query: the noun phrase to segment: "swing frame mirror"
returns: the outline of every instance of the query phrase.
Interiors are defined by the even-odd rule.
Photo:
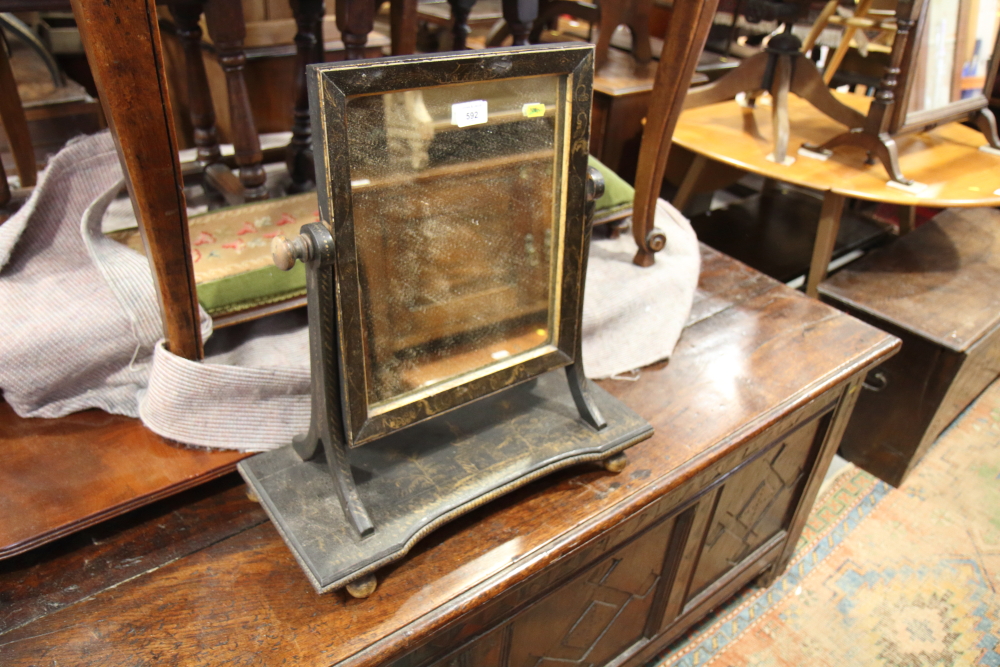
[[[337,362],[345,443],[349,448],[361,445],[555,369],[578,363],[586,248],[588,244],[586,190],[593,61],[592,45],[565,44],[425,55],[310,66],[308,74],[319,197],[320,218],[332,235],[337,329]],[[554,164],[551,197],[554,217],[549,290],[550,333],[544,344],[384,401],[373,400],[372,340],[370,298],[362,261],[364,237],[356,227],[360,179],[352,180],[351,132],[359,129],[349,125],[349,104],[356,99],[395,92],[414,91],[481,82],[515,81],[552,75],[558,79],[558,99],[554,113]]]

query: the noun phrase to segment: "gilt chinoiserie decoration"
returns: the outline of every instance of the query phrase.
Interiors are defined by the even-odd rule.
[[[298,260],[306,263],[312,373],[311,428],[290,446],[243,461],[239,468],[319,592],[345,587],[355,596],[372,592],[377,568],[403,556],[415,542],[446,521],[561,467],[598,460],[614,472],[626,464],[622,450],[652,434],[650,425],[583,377],[581,354],[582,302],[593,210],[604,183],[587,165],[594,47],[582,43],[404,57],[310,67],[308,73],[321,222],[305,225],[294,239],[275,238],[275,263],[287,270]]]

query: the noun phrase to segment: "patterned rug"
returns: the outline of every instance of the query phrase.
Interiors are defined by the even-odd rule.
[[[901,488],[895,490],[852,465],[839,475],[816,505],[787,572],[768,589],[747,588],[650,663],[650,667],[690,667],[708,665],[723,667],[812,667],[970,665],[1000,666],[1000,384],[998,380],[947,430]]]

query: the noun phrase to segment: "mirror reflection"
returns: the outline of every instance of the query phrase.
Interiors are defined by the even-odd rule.
[[[929,0],[924,10],[926,14],[919,43],[915,45],[917,56],[914,61],[912,79],[907,108],[908,113],[940,109],[960,100],[971,97],[982,97],[990,60],[993,52],[1000,22],[1000,0]]]
[[[436,87],[349,98],[347,116],[354,220],[360,277],[369,403],[376,411],[389,402],[415,400],[434,387],[465,374],[516,361],[551,348],[557,326],[557,286],[553,284],[559,256],[561,185],[557,180],[560,75]]]

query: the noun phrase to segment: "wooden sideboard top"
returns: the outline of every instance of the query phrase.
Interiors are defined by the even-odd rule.
[[[114,665],[158,662],[184,664],[376,664],[396,657],[461,615],[483,604],[667,493],[801,406],[896,351],[898,340],[788,288],[716,252],[704,247],[701,282],[688,326],[670,362],[643,369],[635,382],[606,381],[601,384],[654,424],[655,436],[629,450],[630,465],[617,476],[594,467],[582,467],[551,475],[459,519],[426,537],[405,559],[379,572],[380,588],[368,599],[354,600],[341,592],[317,596],[261,508],[240,496],[240,487],[189,491],[188,497],[168,500],[104,526],[0,564],[0,662],[8,666],[32,664]],[[229,478],[213,483],[217,487],[233,484]]]

